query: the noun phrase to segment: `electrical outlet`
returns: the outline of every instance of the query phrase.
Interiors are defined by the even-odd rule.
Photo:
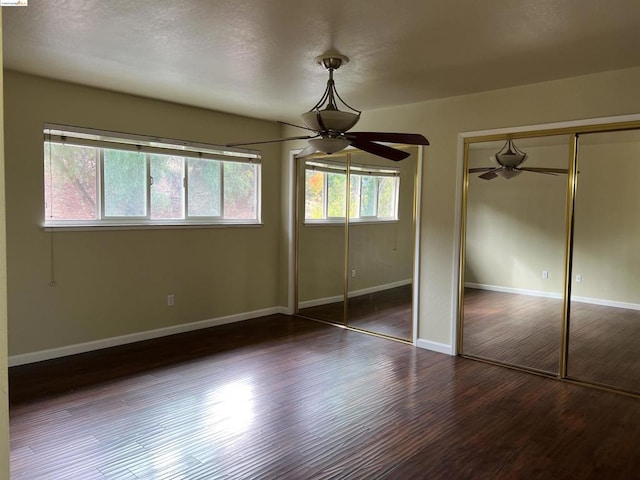
[[[175,300],[174,294],[171,294],[167,295],[167,306],[174,306]]]
[[[575,278],[576,282],[581,284],[583,279],[581,274],[577,274]]]
[[[351,271],[351,277],[354,278],[356,277],[356,271],[357,270],[353,269]]]
[[[549,275],[549,272],[545,270],[542,273],[542,278],[544,279],[548,279]]]

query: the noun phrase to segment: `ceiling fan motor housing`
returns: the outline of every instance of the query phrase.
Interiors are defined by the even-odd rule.
[[[318,110],[317,109],[301,114],[302,120],[307,127],[315,131],[328,134],[340,134],[352,128],[359,121],[359,114],[339,110],[329,109]]]
[[[502,149],[497,153],[495,155],[497,162],[501,165],[508,168],[513,168],[517,167],[523,163],[527,158],[527,154],[517,148],[511,139],[508,139]]]

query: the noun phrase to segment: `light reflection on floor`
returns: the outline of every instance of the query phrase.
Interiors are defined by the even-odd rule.
[[[253,386],[250,379],[244,379],[229,383],[214,389],[207,394],[204,419],[207,428],[217,433],[236,434],[245,432],[251,424],[255,415],[253,397]]]

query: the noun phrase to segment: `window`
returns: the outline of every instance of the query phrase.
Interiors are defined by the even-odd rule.
[[[187,225],[192,224],[258,224],[260,220],[260,156],[253,151],[143,137],[84,129],[49,126],[44,130],[45,226]]]
[[[363,165],[357,165],[351,164],[350,168],[349,191],[349,222],[380,222],[397,220],[397,203],[399,187],[399,170],[395,168],[385,168]],[[347,168],[345,164],[341,164],[314,160],[305,161],[305,223],[321,223],[344,222],[346,214],[347,197],[346,193],[347,185]]]

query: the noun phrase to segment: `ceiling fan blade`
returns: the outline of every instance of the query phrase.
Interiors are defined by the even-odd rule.
[[[311,136],[307,135],[307,136],[286,137],[284,138],[276,139],[261,141],[248,142],[236,143],[231,143],[224,145],[227,147],[233,147],[251,145],[282,142],[292,140],[309,139],[314,138],[318,136],[318,135]]]
[[[356,148],[381,157],[394,161],[400,161],[410,156],[410,153],[390,147],[369,141],[356,138],[350,144]]]
[[[496,167],[481,167],[477,168],[469,168],[468,171],[470,173],[477,173],[491,171],[496,169]]]
[[[316,152],[317,150],[313,145],[309,145],[303,150],[297,154],[296,153],[295,158],[300,158],[305,157],[312,154]]]
[[[563,174],[567,174],[569,170],[565,169],[553,168],[543,168],[533,167],[527,168],[524,167],[520,168],[516,168],[519,170],[532,172],[537,173],[552,175]]]
[[[277,123],[281,123],[279,124],[290,126],[315,132],[316,131],[308,127],[294,124],[282,121],[277,121]]]
[[[376,132],[345,132],[345,137],[351,140],[357,139],[358,140],[380,142],[397,143],[415,145],[429,145],[428,140],[423,135],[411,133]]]
[[[498,169],[494,169],[483,174],[478,177],[479,178],[486,180],[490,180],[495,178],[499,176],[494,171]]]

